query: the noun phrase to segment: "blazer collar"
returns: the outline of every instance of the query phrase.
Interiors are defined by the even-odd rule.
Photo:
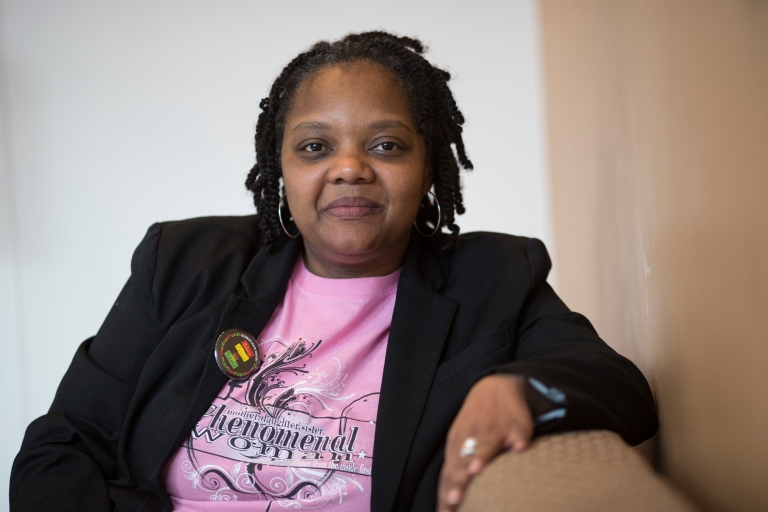
[[[253,259],[241,278],[241,283],[248,296],[253,300],[270,303],[279,304],[285,292],[297,258],[300,253],[302,245],[301,239],[290,239],[280,247],[276,253],[271,253],[263,246]]]

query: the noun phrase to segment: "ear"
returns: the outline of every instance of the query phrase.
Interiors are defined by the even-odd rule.
[[[424,175],[422,185],[422,196],[426,195],[431,188],[433,183],[433,172],[431,163],[428,160],[425,164]]]

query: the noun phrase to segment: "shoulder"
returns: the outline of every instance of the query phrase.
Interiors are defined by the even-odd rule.
[[[146,301],[157,307],[170,302],[183,301],[185,297],[189,300],[203,292],[212,296],[224,293],[231,293],[248,265],[260,248],[260,239],[258,225],[255,216],[208,217],[156,223],[151,226],[134,253],[131,265],[132,279]]]
[[[249,216],[237,216],[205,217],[154,223],[148,230],[138,249],[154,253],[157,260],[171,257],[175,259],[182,253],[190,257],[196,258],[240,250],[257,250],[259,243],[259,233],[255,215]]]
[[[512,281],[519,283],[526,281],[530,287],[545,280],[551,268],[551,261],[545,246],[539,239],[492,232],[473,232],[460,235],[456,250],[448,258],[448,273],[452,278],[461,279],[461,275],[475,276],[481,274],[487,279],[494,279],[500,283]]]
[[[156,223],[153,227],[158,226],[161,232],[161,238],[163,245],[170,247],[178,245],[188,246],[203,243],[203,245],[210,246],[212,242],[229,242],[250,244],[258,243],[259,234],[258,225],[255,214],[247,216],[221,216],[203,217]]]

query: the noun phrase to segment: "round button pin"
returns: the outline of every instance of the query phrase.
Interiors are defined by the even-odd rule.
[[[215,358],[220,370],[232,380],[244,380],[257,371],[261,363],[259,349],[254,337],[244,330],[235,328],[224,331],[219,336],[215,344]]]

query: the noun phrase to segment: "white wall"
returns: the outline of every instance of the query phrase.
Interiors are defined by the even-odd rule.
[[[3,0],[1,81],[0,186],[0,336],[2,343],[0,449],[0,491],[6,496],[8,473],[26,424],[46,411],[78,343],[95,332],[127,277],[132,251],[151,222],[195,216],[252,213],[251,201],[242,184],[253,162],[252,137],[259,104],[276,74],[291,57],[318,39],[333,39],[353,30],[383,29],[420,37],[432,47],[429,56],[454,74],[453,88],[467,118],[466,143],[476,170],[465,177],[466,215],[459,220],[463,231],[482,229],[537,236],[551,243],[545,163],[538,18],[534,1],[338,1],[324,4],[295,0],[278,2],[177,0],[108,2],[79,0]]]

